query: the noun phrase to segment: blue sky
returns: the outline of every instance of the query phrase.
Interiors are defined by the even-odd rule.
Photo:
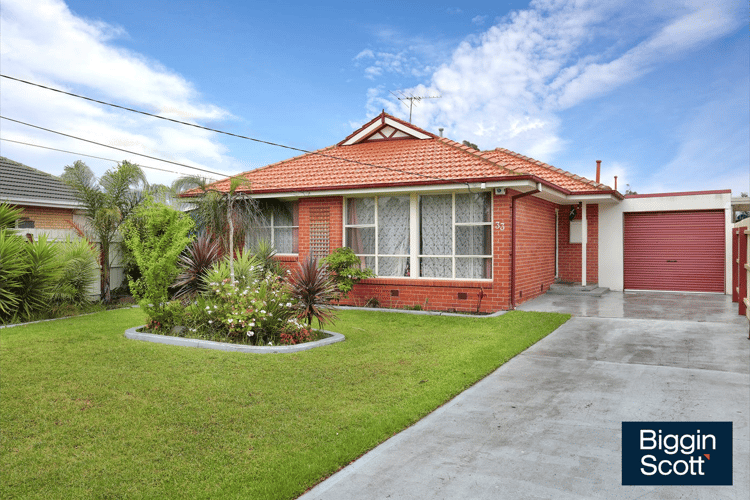
[[[747,32],[747,4],[738,0],[694,1],[662,1],[642,6],[625,0],[502,2],[288,2],[283,5],[251,2],[116,1],[4,0],[0,12],[0,71],[5,74],[162,115],[304,149],[317,149],[336,143],[383,109],[407,120],[409,112],[389,91],[441,96],[415,106],[413,123],[435,133],[440,126],[451,139],[472,141],[484,149],[504,147],[593,179],[596,160],[602,160],[602,181],[611,185],[616,174],[621,192],[626,184],[641,193],[732,188],[734,196],[750,190],[750,39]],[[130,150],[227,174],[241,172],[295,155],[292,151],[219,135],[121,111],[3,79],[0,83],[1,115]],[[172,170],[184,169],[25,127],[2,119],[0,133],[3,138]],[[0,154],[56,175],[80,157],[99,175],[114,163],[0,141]],[[151,182],[170,183],[178,175],[146,170]]]

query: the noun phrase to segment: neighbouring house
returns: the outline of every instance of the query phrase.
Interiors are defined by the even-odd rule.
[[[251,182],[243,194],[259,201],[269,200],[288,209],[271,213],[262,232],[276,247],[280,260],[291,265],[310,254],[322,258],[338,247],[349,246],[366,266],[374,270],[378,277],[361,281],[349,295],[348,304],[363,304],[374,297],[383,307],[421,306],[426,309],[487,312],[508,309],[546,292],[555,281],[595,284],[616,290],[631,289],[692,291],[727,293],[731,281],[729,225],[731,221],[731,190],[626,196],[599,182],[599,162],[596,182],[505,149],[480,151],[419,128],[384,112],[335,145],[241,174]],[[212,184],[215,189],[227,191],[228,179]]]
[[[43,232],[54,238],[63,237],[68,234],[72,234],[72,226],[76,213],[80,206],[74,195],[73,190],[59,178],[52,175],[0,156],[0,202],[7,202],[24,210],[17,227],[20,233],[29,235],[33,237]]]
[[[57,177],[4,157],[0,157],[0,202],[6,202],[23,209],[22,217],[17,224],[17,232],[32,240],[44,233],[51,240],[61,241],[68,237],[77,237],[78,233],[73,227],[86,228],[86,219],[81,213],[81,205],[77,200],[71,187]],[[116,248],[111,251],[110,258],[112,262],[111,285],[113,289],[120,286],[124,279],[123,271],[119,256],[120,252]],[[96,288],[91,290],[92,295],[99,296],[100,284],[97,283]]]

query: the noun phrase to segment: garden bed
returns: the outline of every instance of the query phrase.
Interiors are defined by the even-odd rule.
[[[132,328],[125,331],[125,338],[171,345],[224,351],[262,354],[281,353],[293,353],[312,349],[344,341],[345,337],[339,333],[321,330],[327,337],[319,340],[293,345],[258,346],[205,340],[148,333],[139,331],[145,328],[145,325]]]

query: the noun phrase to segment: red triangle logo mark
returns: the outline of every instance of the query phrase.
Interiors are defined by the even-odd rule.
[[[705,457],[709,460],[710,460],[710,454],[704,454]]]

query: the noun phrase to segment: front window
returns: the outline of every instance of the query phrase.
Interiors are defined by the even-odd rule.
[[[420,276],[425,277],[467,279],[491,279],[492,246],[491,229],[491,208],[490,193],[480,193],[431,195],[420,196]]]
[[[266,208],[260,220],[260,226],[253,227],[248,236],[248,245],[251,249],[261,240],[268,241],[276,250],[280,254],[298,254],[298,233],[299,229],[298,210],[298,204],[295,200],[294,202],[282,202]]]
[[[364,266],[374,270],[378,276],[402,277],[408,275],[410,219],[410,196],[385,196],[383,197],[359,198],[348,199],[345,230],[346,236],[346,244],[359,257]]]
[[[365,198],[351,198],[346,201],[345,228],[345,245],[352,249],[364,266],[374,270],[377,275],[391,277],[416,276],[430,278],[469,279],[490,279],[492,275],[491,197],[490,192],[412,196],[385,196]],[[416,247],[413,263],[418,260],[419,266],[410,270],[410,255],[412,247]],[[416,241],[410,242],[410,234],[418,235]],[[417,214],[416,221],[410,218],[411,213]]]

